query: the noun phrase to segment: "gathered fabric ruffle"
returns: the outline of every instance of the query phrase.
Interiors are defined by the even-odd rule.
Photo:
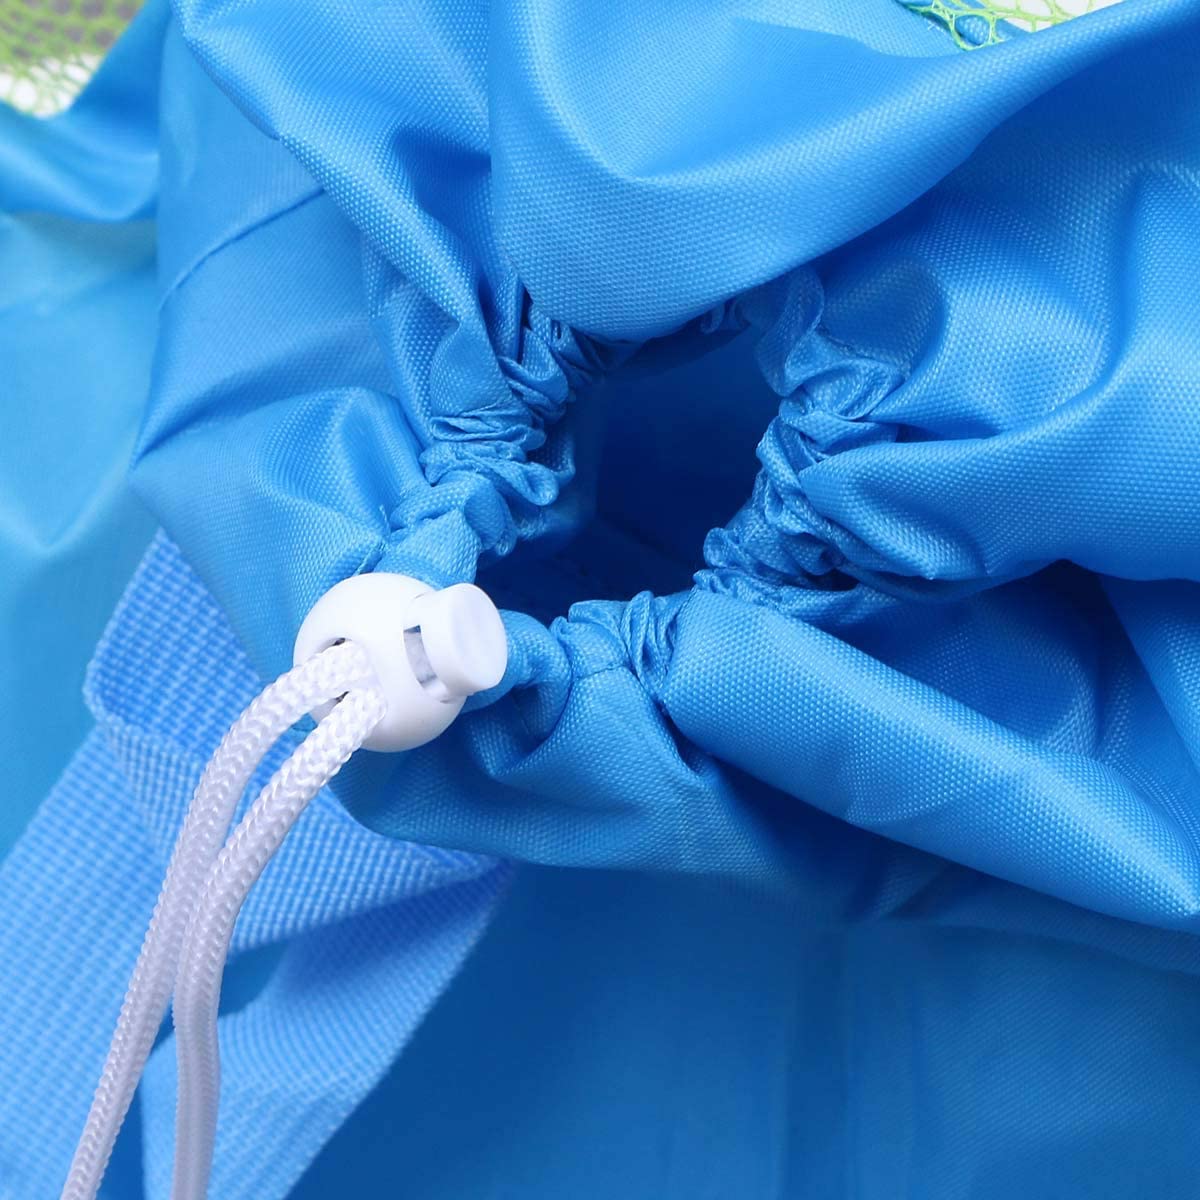
[[[419,459],[430,489],[418,486],[407,492],[388,518],[395,531],[414,529],[453,510],[461,510],[479,541],[479,557],[496,558],[509,554],[520,539],[540,537],[551,518],[548,512],[575,475],[574,446],[569,432],[561,425],[568,403],[634,351],[634,346],[609,346],[579,334],[526,304],[517,355],[497,355],[496,365],[508,388],[507,394],[480,408],[437,413],[428,423],[432,440]]]
[[[904,381],[900,368],[843,346],[823,328],[824,292],[819,277],[808,267],[739,298],[707,317],[705,327],[713,331],[746,330],[756,339],[756,360],[767,384],[782,399],[778,414],[770,423],[758,448],[760,468],[750,499],[726,526],[712,530],[703,549],[707,568],[699,577],[700,586],[723,592],[755,591],[777,598],[781,589],[797,586],[837,589],[853,585],[856,570],[887,569],[887,560],[824,516],[805,491],[804,471],[834,455],[899,438],[901,431],[893,421],[874,418],[875,408]]]
[[[166,181],[173,204],[197,169],[237,152],[312,172],[323,194],[289,206],[204,257],[167,301],[152,413],[137,470],[166,527],[210,586],[265,674],[288,661],[291,633],[317,595],[355,570],[401,570],[439,584],[469,577],[533,539],[565,539],[585,526],[593,504],[579,456],[599,454],[593,406],[569,404],[639,349],[660,363],[693,337],[754,339],[759,376],[780,403],[759,448],[759,476],[743,509],[709,536],[695,588],[673,595],[584,602],[550,625],[511,615],[512,666],[504,683],[439,743],[396,762],[353,763],[338,793],[364,824],[395,836],[550,863],[704,873],[825,897],[828,912],[881,914],[961,902],[987,875],[1115,917],[1190,929],[1200,910],[1200,860],[1187,811],[1198,769],[1183,713],[1195,706],[1166,663],[1147,665],[1130,640],[1165,598],[1148,593],[1116,610],[1101,581],[1104,572],[1134,580],[1193,571],[1184,523],[1131,538],[1111,481],[1141,471],[1148,513],[1166,513],[1185,448],[1144,419],[1147,370],[1186,331],[1166,322],[1174,278],[1194,269],[1181,245],[1156,276],[1120,274],[1127,248],[1170,235],[1193,202],[1166,174],[1113,161],[1114,193],[1127,201],[1083,253],[1047,258],[1045,229],[1013,217],[1036,210],[1048,228],[1061,196],[1026,193],[1063,173],[999,171],[1016,150],[1000,139],[918,203],[852,244],[713,305],[678,297],[661,311],[700,314],[662,328],[652,313],[621,343],[584,335],[552,319],[543,288],[507,259],[495,232],[486,107],[487,61],[459,28],[435,30],[465,92],[457,119],[431,137],[390,79],[357,90],[334,130],[292,102],[310,83],[289,59],[269,89],[260,78],[236,99],[278,143],[251,128],[190,60],[169,53],[170,78],[206,117]],[[982,275],[1035,300],[1021,322],[1000,328]],[[184,34],[211,68],[212,9],[183,4]],[[249,527],[262,560],[231,581],[228,562]],[[195,340],[216,330],[228,348],[215,368]],[[404,43],[402,68],[422,79],[434,66]],[[1124,323],[1105,320],[1116,286],[1131,298]],[[1036,151],[1061,164],[1063,140],[1050,129]],[[230,467],[208,454],[217,428],[228,438]],[[713,454],[682,428],[677,453]],[[314,39],[328,17],[315,9],[299,18]],[[1137,762],[1137,742],[1158,747],[1152,770]],[[533,592],[540,578],[534,556],[518,561]],[[1052,847],[1065,841],[1087,848],[1067,862]],[[237,282],[258,279],[264,295],[247,298]],[[578,326],[623,335],[622,321]],[[203,494],[181,496],[181,476]]]

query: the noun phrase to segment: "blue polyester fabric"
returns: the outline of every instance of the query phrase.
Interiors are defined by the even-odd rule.
[[[404,1189],[425,1200],[573,1197],[1192,1197],[1200,1186],[1190,1120],[1200,1087],[1200,426],[1200,2],[1137,0],[971,53],[894,0],[574,6],[534,0],[505,5],[176,1],[150,4],[56,136],[0,129],[0,203],[129,239],[109,293],[81,293],[79,317],[141,314],[140,253],[153,214],[157,321],[130,345],[129,404],[138,353],[154,356],[133,458],[132,486],[172,539],[156,541],[92,672],[102,726],[150,723],[155,738],[92,735],[0,873],[0,963],[31,997],[0,1015],[9,1045],[54,1038],[56,1071],[25,1051],[4,1111],[0,1185],[40,1195],[65,1167],[73,1131],[45,1115],[82,1110],[154,884],[143,843],[162,856],[200,759],[254,683],[286,667],[298,621],[326,587],[359,570],[402,570],[438,584],[475,577],[509,610],[507,678],[434,744],[405,756],[358,755],[243,921],[243,947],[287,943],[231,1015],[216,1198]],[[113,1195],[165,1195],[172,1067],[160,1047],[141,1098],[144,1178],[127,1146]],[[399,1052],[486,922],[505,875],[492,856],[528,863],[509,907],[404,1055]],[[85,990],[74,968],[105,910],[112,950]],[[174,660],[171,688],[132,699],[150,647]],[[447,871],[411,886],[387,855]],[[186,765],[158,765],[164,722]],[[55,258],[65,283],[95,263]],[[81,878],[83,860],[105,853],[113,868]],[[33,279],[38,248],[11,244]]]
[[[43,122],[0,105],[0,413],[5,417],[0,456],[0,628],[8,631],[0,658],[0,754],[6,763],[4,801],[0,808],[0,855],[9,848],[85,733],[88,718],[80,695],[84,666],[153,529],[153,521],[130,493],[125,476],[144,406],[153,349],[156,294],[154,206],[157,175],[157,73],[143,66],[161,38],[162,14],[151,13],[123,42],[86,96],[69,114]]]

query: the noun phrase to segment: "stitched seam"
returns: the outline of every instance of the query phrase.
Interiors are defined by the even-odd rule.
[[[203,253],[199,258],[186,267],[176,279],[165,288],[159,302],[158,308],[160,312],[172,296],[206,263],[220,252],[254,232],[291,213],[325,194],[323,189],[315,185],[312,190],[284,207],[267,214],[240,228]]]

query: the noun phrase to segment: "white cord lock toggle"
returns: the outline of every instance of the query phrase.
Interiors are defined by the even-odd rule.
[[[454,721],[468,696],[499,684],[507,665],[507,639],[500,615],[486,593],[470,584],[436,590],[410,577],[382,573],[352,577],[329,590],[308,613],[295,642],[295,667],[258,695],[226,734],[202,775],[175,846],[60,1199],[95,1200],[118,1135],[151,1050],[167,1003],[173,993],[178,1066],[173,1200],[205,1200],[217,1130],[220,1078],[217,1024],[221,984],[235,921],[248,893],[303,811],[360,746],[390,751],[413,748],[434,739]],[[231,834],[225,836],[243,792],[270,748],[309,709],[320,723],[270,779]]]
[[[499,684],[507,664],[507,638],[499,612],[485,592],[471,584],[458,584],[439,591],[411,577],[383,572],[355,576],[338,583],[319,599],[301,625],[294,647],[294,663],[299,664],[341,640],[357,644],[369,658],[388,706],[386,714],[363,744],[366,749],[399,752],[422,745],[439,736],[455,719],[468,696]],[[315,708],[313,715],[319,722],[331,711],[335,701]]]

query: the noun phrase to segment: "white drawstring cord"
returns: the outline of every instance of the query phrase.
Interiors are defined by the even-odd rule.
[[[408,576],[379,573],[349,578],[328,591],[308,614],[296,639],[295,667],[267,688],[239,717],[214,754],[194,794],[131,979],[93,1101],[61,1194],[61,1200],[94,1200],[173,990],[179,1075],[173,1200],[206,1200],[217,1123],[220,1077],[217,1024],[220,988],[234,923],[249,891],[302,812],[359,747],[398,751],[423,745],[443,732],[459,714],[467,697],[499,684],[507,662],[507,641],[501,617],[485,592],[463,583],[438,591]],[[269,781],[222,849],[224,838],[243,791],[272,745],[303,715],[311,711],[320,723]]]
[[[220,853],[186,933],[175,990],[174,1009],[178,1070],[175,1161],[172,1200],[205,1200],[217,1127],[220,1072],[217,1025],[221,983],[234,924],[248,893],[305,808],[367,738],[386,713],[386,703],[378,685],[350,691],[273,776]]]
[[[175,845],[160,894],[132,974],[92,1103],[61,1194],[61,1200],[94,1200],[174,987],[185,929],[227,833],[232,816],[248,782],[272,745],[307,712],[373,680],[370,662],[360,648],[346,642],[329,648],[279,678],[254,700],[227,733],[204,772]]]

